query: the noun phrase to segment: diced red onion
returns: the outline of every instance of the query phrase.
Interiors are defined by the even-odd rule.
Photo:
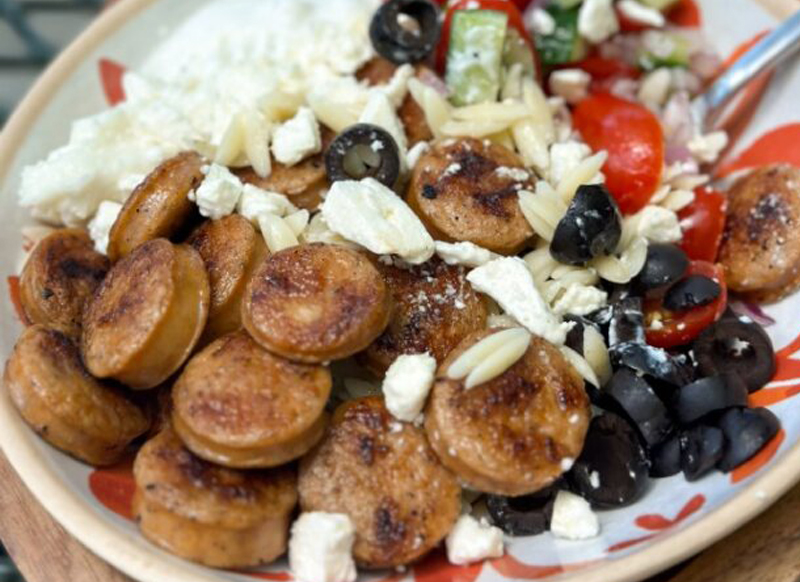
[[[742,301],[734,300],[729,303],[730,308],[736,313],[740,315],[747,316],[760,325],[765,327],[768,326],[773,325],[777,322],[762,310],[760,306],[751,303],[747,303]]]
[[[665,162],[668,166],[678,162],[685,163],[693,161],[693,157],[688,147],[682,144],[668,144],[665,151]]]
[[[432,88],[445,97],[449,96],[449,90],[444,80],[431,70],[427,68],[422,68],[422,69],[418,76],[419,80],[424,84]]]
[[[718,73],[722,65],[722,61],[718,55],[710,50],[704,49],[692,54],[690,58],[690,70],[702,79],[711,79]]]

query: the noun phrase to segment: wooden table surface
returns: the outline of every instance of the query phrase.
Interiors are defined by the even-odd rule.
[[[800,582],[800,484],[759,517],[691,560],[653,578],[649,582]],[[134,582],[90,553],[49,516],[23,485],[4,456],[0,452],[0,538],[28,582]],[[757,0],[779,17],[786,17],[800,4],[800,0]]]

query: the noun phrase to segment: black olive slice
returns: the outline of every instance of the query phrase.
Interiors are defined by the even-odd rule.
[[[612,413],[606,413],[594,418],[591,422],[582,453],[567,475],[567,479],[571,488],[597,508],[614,508],[629,505],[641,497],[648,483],[648,461],[634,428],[624,418]]]
[[[648,446],[654,446],[664,441],[674,431],[674,423],[665,405],[645,379],[630,369],[622,368],[615,373],[609,383],[604,387],[603,392],[612,398],[620,408],[632,421]]]
[[[506,533],[513,536],[520,536],[537,535],[548,530],[552,516],[553,506],[558,487],[551,486],[532,494],[519,497],[508,497],[489,494],[486,498],[486,506],[492,522],[496,526],[500,528]]]
[[[685,355],[681,354],[673,356],[664,349],[637,342],[626,342],[614,345],[609,351],[613,367],[624,366],[644,374],[649,377],[673,386],[681,386],[691,381],[693,377],[693,372],[691,363]]]
[[[621,215],[616,203],[603,185],[584,185],[579,187],[566,213],[557,226],[550,247],[550,252],[554,259],[562,263],[572,265],[583,265],[595,257],[609,254],[615,251],[621,236]]]
[[[615,303],[612,307],[612,314],[608,332],[608,344],[610,348],[618,344],[629,342],[638,343],[645,343],[645,332],[643,311],[641,298],[629,297]]]
[[[686,424],[694,422],[712,412],[723,410],[729,408],[747,406],[748,392],[743,382],[738,376],[729,374],[724,376],[714,376],[703,378],[680,388],[676,395],[673,410],[679,421]]]
[[[349,180],[359,180],[370,177],[375,179],[390,188],[394,188],[400,173],[400,156],[398,147],[392,136],[382,128],[369,124],[357,124],[350,127],[336,137],[329,147],[325,157],[327,175],[330,182]]]
[[[670,438],[659,445],[653,447],[650,451],[651,468],[649,475],[654,478],[663,478],[673,476],[681,471],[681,435],[675,435]]]
[[[685,252],[674,244],[649,244],[646,262],[642,270],[632,282],[631,286],[638,292],[649,293],[665,288],[680,280],[685,274],[689,266],[689,260]]]
[[[681,451],[681,468],[687,481],[695,481],[713,469],[723,456],[725,438],[721,429],[711,426],[699,425],[685,431],[680,437]]]
[[[701,333],[693,344],[694,357],[702,374],[708,376],[729,373],[738,375],[744,382],[749,392],[753,392],[759,390],[769,383],[776,371],[775,353],[770,338],[760,326],[751,320],[745,321],[735,317],[725,317]]]
[[[376,11],[370,26],[370,38],[376,52],[383,57],[395,64],[416,63],[423,61],[431,55],[437,45],[440,35],[439,10],[436,4],[429,0],[388,0]]]
[[[665,309],[675,312],[687,310],[707,305],[718,299],[721,293],[721,287],[717,282],[707,277],[700,275],[691,275],[674,284],[669,290],[664,297],[663,305]]]
[[[726,441],[726,446],[717,467],[724,472],[729,472],[753,457],[776,435],[780,428],[780,421],[771,411],[765,408],[733,408],[723,414],[716,424],[723,431]]]

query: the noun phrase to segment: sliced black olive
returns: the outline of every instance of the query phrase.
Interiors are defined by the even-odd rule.
[[[710,304],[720,296],[721,292],[721,288],[718,283],[707,277],[699,275],[690,275],[672,286],[667,292],[663,302],[664,308],[670,311],[683,311]]]
[[[646,262],[642,270],[632,282],[631,286],[638,291],[644,293],[650,293],[667,287],[680,280],[685,274],[689,266],[689,260],[685,252],[674,244],[649,244]]]
[[[327,175],[330,182],[349,180],[359,180],[369,177],[373,178],[390,188],[394,187],[400,173],[400,158],[398,146],[390,134],[378,126],[367,124],[357,124],[350,127],[336,137],[329,147],[325,158]]]
[[[735,317],[725,317],[703,331],[693,344],[694,357],[702,375],[716,375],[730,373],[738,375],[744,382],[749,392],[753,392],[759,390],[769,383],[776,371],[775,353],[770,338],[760,326],[751,320],[745,321]]]
[[[713,469],[723,456],[725,438],[721,429],[712,426],[698,425],[683,432],[680,438],[681,450],[681,468],[687,481],[695,481]]]
[[[439,10],[436,4],[429,0],[389,0],[376,11],[370,26],[370,38],[376,52],[383,57],[395,64],[416,63],[423,61],[432,54],[437,45],[440,33]]]
[[[609,351],[613,367],[625,366],[642,373],[651,378],[668,384],[672,386],[681,386],[691,381],[694,375],[691,363],[688,357],[682,354],[672,355],[664,349],[637,342],[625,342],[614,345]]]
[[[566,213],[557,226],[550,247],[550,252],[554,259],[562,263],[572,265],[583,265],[597,256],[610,254],[615,251],[621,236],[621,215],[616,203],[608,191],[601,185],[584,185],[579,187]]]
[[[658,445],[654,447],[650,450],[650,458],[651,464],[649,475],[654,478],[663,478],[673,476],[681,471],[681,435],[675,435]]]
[[[582,453],[567,475],[571,488],[597,508],[612,508],[624,506],[634,502],[643,494],[648,482],[648,461],[635,430],[624,418],[612,413],[606,413],[594,418],[591,422]]]
[[[610,382],[604,387],[603,392],[612,398],[628,418],[632,420],[647,445],[652,447],[664,441],[674,431],[674,423],[665,405],[645,379],[632,370],[625,368],[621,368],[613,376]]]
[[[716,424],[723,431],[726,441],[726,446],[717,467],[724,472],[729,472],[753,457],[776,435],[780,428],[780,421],[771,411],[765,408],[735,408],[729,410],[722,415]]]
[[[612,314],[608,332],[608,344],[610,348],[618,344],[629,342],[638,343],[645,343],[645,334],[644,319],[641,299],[634,297],[628,297],[616,303],[612,306]]]
[[[680,388],[676,394],[673,410],[679,421],[686,424],[693,422],[712,412],[723,410],[729,408],[747,406],[748,392],[742,380],[736,375],[729,374],[724,376],[711,376],[698,380]]]
[[[532,494],[519,497],[507,497],[489,494],[486,498],[486,506],[492,522],[496,526],[500,528],[506,533],[513,536],[520,536],[537,535],[548,530],[550,525],[555,497],[559,488],[555,486],[551,486]]]

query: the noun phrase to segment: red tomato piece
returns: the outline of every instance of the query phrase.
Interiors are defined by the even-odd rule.
[[[681,246],[691,260],[707,261],[712,262],[716,260],[719,248],[722,240],[726,217],[727,205],[727,199],[724,194],[709,188],[700,187],[695,190],[695,198],[694,202],[679,212],[683,234]]]
[[[592,150],[606,150],[609,157],[603,169],[606,179],[606,184],[624,214],[632,214],[643,208],[659,186],[664,163],[664,139],[662,127],[655,115],[643,106],[606,93],[599,93],[588,97],[579,103],[573,113],[574,124]]]
[[[707,305],[681,312],[671,312],[663,308],[661,299],[648,300],[645,304],[645,311],[646,339],[648,344],[663,348],[670,348],[690,343],[707,327],[718,320],[724,312],[727,306],[727,290],[722,267],[705,261],[692,261],[686,275],[700,275],[708,277],[717,282],[721,288],[720,296],[713,302]],[[657,329],[652,326],[654,321],[661,321],[656,325]]]

